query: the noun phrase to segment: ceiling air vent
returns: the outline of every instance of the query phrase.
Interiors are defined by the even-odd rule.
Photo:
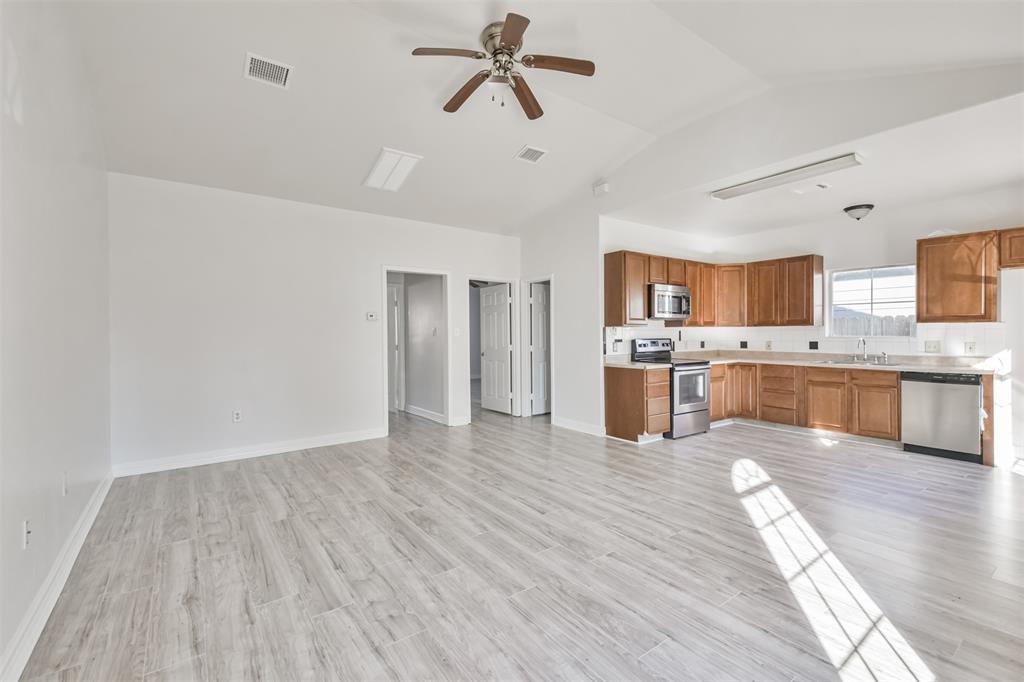
[[[288,65],[270,60],[251,53],[247,53],[245,76],[250,79],[259,81],[283,88],[288,88],[292,67]]]
[[[547,153],[546,151],[538,148],[531,147],[527,145],[520,149],[515,158],[522,161],[530,163],[538,163]]]

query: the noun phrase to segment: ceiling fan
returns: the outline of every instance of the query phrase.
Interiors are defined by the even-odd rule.
[[[492,66],[475,74],[443,107],[444,111],[455,113],[475,91],[486,82],[499,86],[506,85],[510,87],[529,119],[536,119],[543,115],[543,111],[522,75],[515,68],[517,64],[530,68],[545,69],[592,77],[596,67],[592,61],[553,56],[528,54],[516,57],[522,46],[523,35],[530,22],[529,18],[513,13],[508,13],[504,21],[494,22],[485,27],[479,38],[485,51],[444,48],[417,48],[411,54],[419,56],[455,56],[480,60],[489,59]]]

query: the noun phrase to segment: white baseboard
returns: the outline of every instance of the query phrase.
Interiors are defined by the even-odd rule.
[[[600,426],[553,416],[552,414],[551,421],[552,425],[596,436],[606,437],[605,429]]]
[[[448,419],[442,414],[422,408],[410,404],[406,404],[404,411],[410,414],[428,419],[442,424],[448,426]]]
[[[0,658],[0,680],[11,681],[19,679],[41,633],[62,591],[87,536],[111,486],[114,477],[108,476],[99,483],[53,563],[49,573],[40,587],[14,633],[7,649]]]
[[[301,450],[385,437],[387,433],[386,427],[373,429],[340,433],[302,439],[250,445],[234,448],[120,463],[113,466],[113,474],[115,478],[231,461],[285,453]]]

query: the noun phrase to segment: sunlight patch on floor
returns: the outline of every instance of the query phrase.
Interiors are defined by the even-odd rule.
[[[801,607],[829,659],[845,682],[868,680],[918,681],[929,682],[936,678],[932,672],[838,559],[762,467],[752,460],[742,458],[732,465],[733,490],[744,495],[741,501]]]

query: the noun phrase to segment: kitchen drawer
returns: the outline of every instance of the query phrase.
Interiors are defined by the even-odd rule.
[[[670,369],[664,368],[666,369],[651,369],[645,370],[646,378],[646,382],[648,385],[658,383],[668,383],[670,379]]]
[[[667,414],[660,414],[658,415],[649,415],[647,418],[647,433],[653,435],[664,433],[671,429],[671,415]]]
[[[847,374],[846,370],[840,369],[812,368],[808,367],[805,371],[806,382],[824,382],[845,383]]]
[[[761,378],[787,378],[791,380],[795,380],[797,367],[793,366],[777,365],[761,365]]]
[[[658,398],[651,398],[646,401],[647,416],[665,414],[670,412],[670,401],[668,397],[660,397]]]
[[[667,383],[647,384],[646,387],[646,394],[647,398],[655,398],[668,397],[670,394],[670,384],[666,382]]]
[[[899,386],[899,376],[898,372],[892,371],[868,370],[850,370],[849,378],[851,382],[863,385],[894,387]]]
[[[795,393],[784,393],[762,390],[760,394],[760,402],[763,407],[777,408],[791,410],[797,410],[797,397]]]
[[[771,391],[795,393],[797,388],[795,378],[773,377],[766,377],[762,375],[760,386],[763,392],[766,390]]]
[[[716,365],[711,365],[710,371],[710,375],[712,379],[720,379],[725,378],[727,370],[727,365],[721,364]]]
[[[760,409],[759,418],[764,421],[789,425],[797,425],[797,413],[795,409],[785,409],[767,406],[762,402]]]

